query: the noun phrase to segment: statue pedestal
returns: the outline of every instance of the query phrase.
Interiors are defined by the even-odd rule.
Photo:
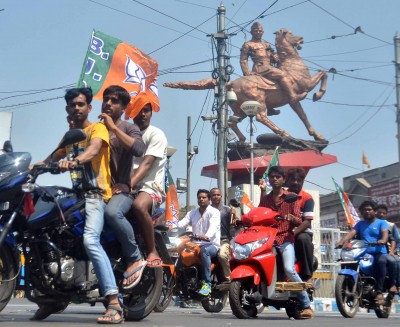
[[[338,162],[336,156],[311,150],[306,150],[304,151],[300,151],[281,153],[279,155],[279,162],[280,166],[287,170],[291,168],[300,167],[304,169],[307,173],[311,169]],[[246,183],[249,183],[250,169],[250,159],[246,158],[246,159],[235,160],[227,163],[227,168],[228,178],[233,186]],[[272,157],[272,153],[259,157],[255,157],[253,161],[254,169],[254,180],[257,181],[264,173]],[[214,178],[218,178],[218,164],[202,167],[201,175],[207,177]]]

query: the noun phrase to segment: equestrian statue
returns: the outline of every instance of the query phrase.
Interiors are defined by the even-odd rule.
[[[275,133],[284,137],[290,137],[289,133],[281,129],[272,122],[268,116],[276,115],[280,113],[276,108],[289,104],[303,122],[309,134],[317,141],[326,142],[323,136],[315,131],[311,126],[300,102],[312,90],[320,83],[320,90],[313,95],[313,101],[320,100],[326,91],[327,76],[326,72],[319,71],[312,77],[308,68],[298,54],[304,37],[298,36],[283,28],[275,33],[276,37],[275,42],[276,54],[270,44],[262,39],[263,29],[260,23],[256,22],[251,27],[252,40],[244,43],[241,49],[240,63],[244,76],[226,84],[227,90],[233,90],[237,96],[237,101],[228,103],[235,115],[242,119],[246,117],[244,113],[240,108],[241,104],[246,101],[256,101],[260,103],[262,108],[256,115],[256,120],[269,128]],[[218,83],[217,79],[210,78],[195,82],[169,82],[162,84],[166,87],[190,90],[213,89]],[[240,143],[244,143],[246,139],[237,126],[237,121],[229,122],[229,126],[236,134]],[[251,71],[248,66],[249,56],[254,64]]]

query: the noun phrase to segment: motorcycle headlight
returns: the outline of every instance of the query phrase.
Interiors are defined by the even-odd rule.
[[[353,251],[346,251],[342,250],[340,256],[343,261],[354,261],[354,255]]]
[[[269,237],[268,237],[252,242],[241,245],[241,244],[234,242],[233,243],[233,248],[232,250],[234,258],[238,260],[242,260],[246,259],[250,256],[252,252],[259,248],[268,241]]]

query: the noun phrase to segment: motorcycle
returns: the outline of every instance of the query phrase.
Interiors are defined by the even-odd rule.
[[[83,231],[85,220],[85,200],[80,191],[60,186],[40,187],[35,180],[43,173],[60,174],[58,163],[35,166],[29,171],[31,157],[29,153],[10,152],[0,155],[0,312],[7,305],[19,281],[21,268],[20,253],[25,258],[24,275],[24,288],[26,297],[40,306],[52,303],[59,303],[65,309],[70,302],[78,304],[87,303],[94,305],[98,302],[105,304],[107,299],[100,294],[98,282],[93,267],[86,254],[83,244]],[[120,300],[126,320],[139,321],[151,313],[161,293],[162,285],[162,268],[145,268],[139,284],[130,290],[123,290],[121,286],[126,265],[121,255],[121,248],[114,234],[105,228],[101,236],[101,242],[110,259],[121,295]],[[78,142],[86,138],[82,130],[74,129],[67,132],[56,150]],[[161,256],[167,254],[161,230],[155,229],[156,246]],[[144,257],[146,257],[144,242],[140,234],[136,234],[137,241]]]
[[[269,208],[258,207],[252,209],[241,217],[241,223],[244,227],[234,239],[231,245],[231,281],[229,291],[229,301],[233,314],[240,319],[255,318],[260,311],[261,306],[271,306],[277,309],[284,308],[288,316],[299,320],[302,307],[295,293],[307,290],[311,302],[313,298],[313,285],[305,282],[288,282],[284,274],[280,256],[274,246],[275,237],[278,229],[272,227],[279,219],[283,219],[279,213]],[[297,195],[287,194],[285,202],[293,202],[297,200]],[[317,269],[318,263],[315,257],[313,271]],[[300,271],[299,263],[295,262],[296,272]]]
[[[374,310],[377,318],[388,318],[390,314],[392,302],[395,294],[389,293],[386,295],[384,304],[380,305],[375,302],[375,297],[377,294],[375,289],[376,281],[373,276],[374,268],[374,257],[370,254],[366,252],[368,246],[378,245],[378,243],[366,243],[361,240],[350,240],[342,249],[340,255],[340,260],[341,270],[339,270],[335,285],[335,297],[338,309],[344,318],[353,318],[356,314],[359,308],[365,308],[369,310]],[[388,278],[385,279],[385,287],[389,286],[387,282]]]
[[[213,259],[211,267],[211,292],[209,296],[205,297],[197,293],[197,290],[201,288],[202,284],[201,279],[201,268],[200,247],[194,242],[200,239],[191,232],[186,232],[178,236],[179,230],[175,228],[169,231],[169,243],[165,244],[171,257],[169,261],[164,261],[163,268],[163,285],[162,294],[158,302],[155,307],[155,312],[163,312],[168,306],[174,296],[178,297],[185,302],[191,300],[201,302],[202,307],[208,312],[216,313],[221,311],[225,306],[228,296],[228,290],[222,282],[223,278],[220,275],[219,263]]]

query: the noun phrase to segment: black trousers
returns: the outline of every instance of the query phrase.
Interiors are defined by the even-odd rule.
[[[314,247],[312,241],[312,234],[305,232],[298,234],[294,244],[296,257],[301,263],[301,270],[299,275],[303,281],[307,281],[312,277],[313,271],[313,255]]]

